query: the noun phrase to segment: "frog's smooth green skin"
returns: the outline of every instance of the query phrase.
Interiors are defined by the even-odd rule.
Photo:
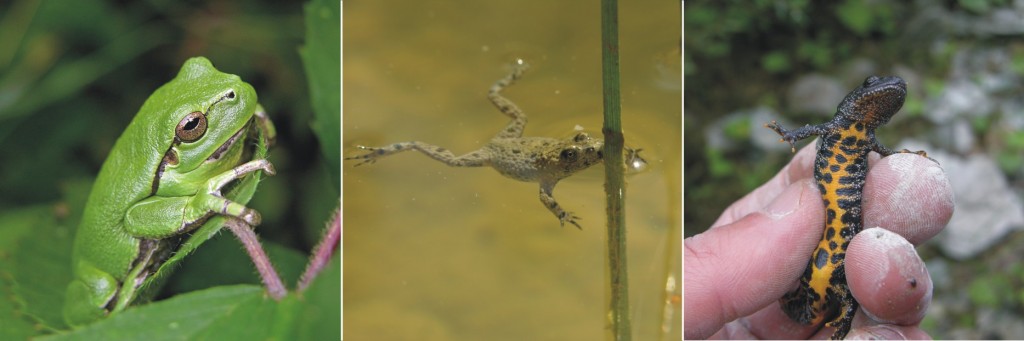
[[[260,223],[259,213],[222,195],[221,190],[230,183],[260,170],[273,175],[273,166],[266,160],[255,157],[252,150],[254,138],[273,139],[274,128],[258,104],[255,90],[237,76],[220,72],[204,57],[196,57],[186,61],[178,75],[151,95],[115,144],[95,181],[74,241],[72,264],[74,278],[67,288],[64,316],[70,326],[80,326],[125,308],[142,294],[140,288],[149,286],[152,276],[181,243],[185,233],[194,230],[216,214],[240,218],[252,226]]]

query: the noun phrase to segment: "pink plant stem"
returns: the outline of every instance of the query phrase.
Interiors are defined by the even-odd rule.
[[[258,271],[265,285],[270,296],[276,300],[279,300],[285,296],[286,290],[280,278],[263,249],[251,227],[242,220],[235,218],[228,218],[225,224],[228,228],[242,243]]]
[[[335,212],[334,216],[327,231],[315,249],[309,264],[300,279],[297,290],[301,291],[308,287],[313,280],[324,268],[333,256],[339,245],[341,235],[340,216],[340,207]]]

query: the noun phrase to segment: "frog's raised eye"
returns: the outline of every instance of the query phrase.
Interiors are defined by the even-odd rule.
[[[175,131],[176,137],[183,142],[192,142],[197,140],[203,136],[207,129],[207,123],[206,116],[201,112],[196,111],[188,114],[178,124]]]
[[[562,161],[569,162],[575,162],[578,158],[579,154],[577,150],[575,149],[566,149],[560,152],[560,158]]]
[[[879,77],[875,76],[870,76],[868,77],[867,77],[862,85],[864,87],[868,87],[878,82],[879,81]]]
[[[582,133],[580,133],[573,137],[574,142],[581,143],[586,141],[589,140],[589,135],[581,132]]]

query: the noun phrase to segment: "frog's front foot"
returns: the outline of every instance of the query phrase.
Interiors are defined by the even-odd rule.
[[[258,212],[239,203],[230,200],[222,196],[221,190],[230,182],[240,179],[249,174],[261,170],[268,175],[275,175],[276,171],[272,163],[264,159],[258,159],[239,165],[227,172],[221,174],[210,179],[208,186],[208,198],[196,201],[197,203],[206,201],[206,206],[218,213],[230,216],[238,217],[251,226],[255,226],[261,224],[261,217]]]
[[[568,211],[563,210],[552,195],[553,187],[557,181],[542,181],[539,194],[540,200],[549,211],[555,215],[560,221],[560,225],[564,227],[566,222],[570,223],[576,226],[577,228],[582,230],[582,227],[575,221],[581,218]]]
[[[344,158],[346,160],[362,160],[355,164],[354,167],[366,164],[371,164],[375,162],[377,158],[386,155],[387,150],[385,148],[369,147],[361,145],[357,145],[356,148],[369,152],[363,154]]]
[[[582,227],[574,220],[578,219],[582,219],[571,212],[563,211],[559,216],[561,226],[564,227],[566,222],[570,223],[574,225],[579,229],[582,230]]]

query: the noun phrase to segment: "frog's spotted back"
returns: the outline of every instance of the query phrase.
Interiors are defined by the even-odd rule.
[[[603,141],[581,132],[567,139],[559,139],[543,137],[522,137],[528,120],[525,113],[515,104],[501,95],[502,91],[521,78],[529,66],[523,60],[516,60],[512,66],[512,71],[505,77],[499,80],[488,90],[488,99],[503,113],[512,120],[480,149],[458,156],[445,148],[418,141],[402,142],[380,147],[357,147],[368,152],[363,154],[344,158],[348,160],[362,160],[357,165],[372,163],[382,157],[409,150],[415,150],[452,167],[469,167],[490,166],[504,176],[521,181],[540,182],[539,197],[544,206],[555,215],[563,226],[567,222],[581,228],[576,220],[580,218],[562,209],[552,195],[555,184],[562,179],[603,161]],[[629,149],[629,160],[633,162],[642,161],[636,150]]]

